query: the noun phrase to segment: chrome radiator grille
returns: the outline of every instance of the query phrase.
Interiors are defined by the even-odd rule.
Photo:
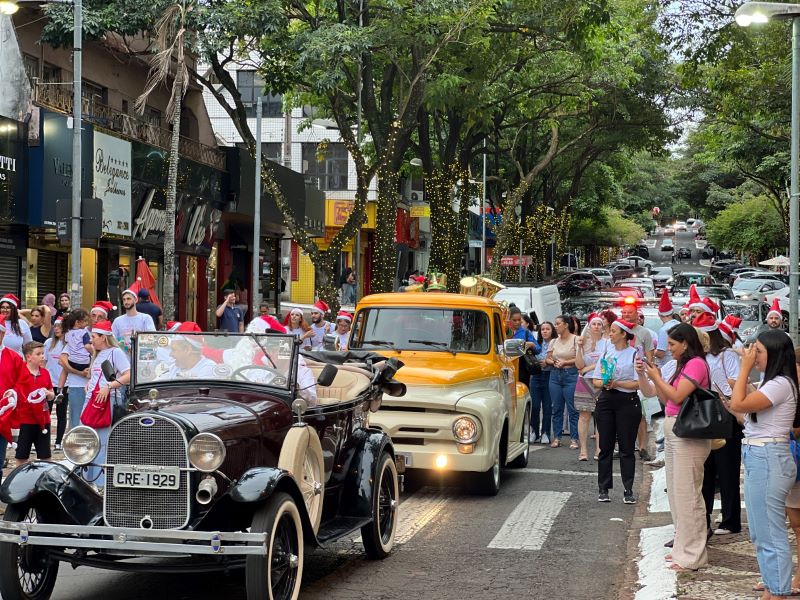
[[[181,429],[169,419],[153,414],[135,414],[127,417],[115,425],[109,436],[107,456],[108,469],[104,503],[104,515],[107,525],[114,527],[139,527],[144,516],[150,516],[153,529],[172,529],[184,527],[188,521],[190,504],[189,473],[185,471],[181,472],[179,489],[168,490],[115,487],[113,475],[114,465],[144,465],[188,467],[186,439]],[[152,425],[144,426],[139,422],[146,418],[153,421]]]

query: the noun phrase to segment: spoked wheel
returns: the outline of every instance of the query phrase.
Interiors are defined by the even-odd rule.
[[[361,528],[361,537],[367,556],[372,559],[384,559],[391,551],[394,544],[398,518],[399,492],[398,474],[394,460],[388,452],[383,452],[380,459],[375,480],[376,486],[373,492],[373,520]]]
[[[524,468],[528,465],[530,450],[529,439],[529,435],[531,416],[531,409],[529,404],[525,410],[522,427],[520,442],[524,443],[524,449],[522,454],[516,457],[513,461],[509,463],[509,466],[515,468]]]
[[[49,600],[55,585],[59,566],[58,561],[51,559],[47,549],[39,546],[23,546],[13,543],[0,543],[0,596],[5,600]],[[12,522],[22,522],[39,523],[43,522],[41,514],[35,507],[24,504],[20,505],[9,505],[6,510],[4,520]]]
[[[304,552],[303,534],[300,514],[294,501],[288,494],[280,492],[273,495],[255,514],[251,526],[251,533],[268,533],[267,556],[248,556],[246,560],[246,587],[248,600],[294,600],[298,598],[302,579]]]

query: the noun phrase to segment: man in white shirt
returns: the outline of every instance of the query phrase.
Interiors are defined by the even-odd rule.
[[[313,332],[311,340],[312,351],[324,350],[324,336],[333,332],[334,328],[333,324],[325,320],[324,316],[330,310],[328,305],[324,301],[320,299],[311,308],[311,322],[310,327]]]
[[[215,371],[217,364],[202,355],[203,344],[200,337],[190,336],[173,339],[170,345],[170,355],[173,362],[165,374],[161,375],[160,379],[212,379],[216,377]]]
[[[122,293],[122,302],[124,313],[113,320],[112,331],[114,336],[118,341],[123,350],[130,355],[130,349],[131,339],[134,333],[146,331],[155,331],[156,329],[152,317],[146,314],[137,312],[136,305],[138,300],[139,282],[137,281]]]

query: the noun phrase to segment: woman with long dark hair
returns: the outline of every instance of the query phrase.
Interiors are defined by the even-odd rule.
[[[549,380],[552,368],[546,361],[549,346],[554,336],[554,327],[551,322],[546,321],[538,325],[537,341],[540,347],[540,352],[535,355],[541,368],[540,372],[531,375],[529,387],[532,399],[532,408],[531,427],[535,442],[539,442],[546,445],[550,443],[551,427],[551,416],[552,408],[549,387]]]
[[[577,341],[575,320],[571,316],[561,315],[555,318],[555,329],[556,337],[548,347],[547,364],[553,367],[550,377],[549,388],[552,405],[553,438],[550,445],[552,449],[559,447],[564,423],[564,408],[567,408],[571,441],[570,448],[576,451],[579,447],[578,440],[578,412],[574,404],[574,393],[578,375],[578,370],[576,366]]]
[[[33,341],[29,325],[25,320],[20,318],[19,311],[19,299],[12,294],[6,294],[0,301],[0,314],[5,320],[6,332],[3,343],[4,346],[16,352],[22,357],[22,346],[28,342]]]
[[[671,570],[695,570],[706,565],[708,561],[706,548],[707,534],[705,506],[701,492],[704,473],[704,464],[711,450],[711,440],[683,438],[674,435],[673,428],[682,403],[698,388],[708,388],[710,383],[710,372],[705,360],[705,353],[695,328],[686,323],[681,323],[668,332],[668,349],[676,363],[667,363],[663,374],[655,364],[637,361],[640,388],[645,396],[657,395],[665,406],[666,417],[664,423],[666,480],[667,492],[670,510],[675,529],[672,554],[668,559],[672,561]]]
[[[790,338],[782,330],[768,330],[759,335],[756,342],[744,351],[740,373],[734,386],[731,401],[732,410],[745,413],[742,458],[745,467],[744,490],[750,536],[756,550],[756,556],[765,589],[761,600],[777,599],[792,596],[792,551],[789,544],[785,519],[785,509],[787,497],[796,480],[796,466],[788,444],[789,434],[793,427],[800,427],[800,412],[798,408],[798,379],[793,345]],[[750,372],[754,366],[765,375],[759,390],[747,393]]]

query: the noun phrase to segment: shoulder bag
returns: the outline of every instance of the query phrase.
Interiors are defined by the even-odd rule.
[[[537,359],[533,348],[526,348],[523,356],[529,375],[538,375],[542,373],[542,369]],[[526,331],[526,341],[536,341],[534,340],[529,340],[528,337],[533,335]]]
[[[733,417],[723,405],[719,395],[710,389],[702,388],[697,382],[687,375],[682,375],[695,384],[696,388],[681,405],[673,429],[675,435],[682,438],[697,439],[703,439],[728,438],[732,429],[732,423]],[[710,382],[710,370],[708,370]]]

